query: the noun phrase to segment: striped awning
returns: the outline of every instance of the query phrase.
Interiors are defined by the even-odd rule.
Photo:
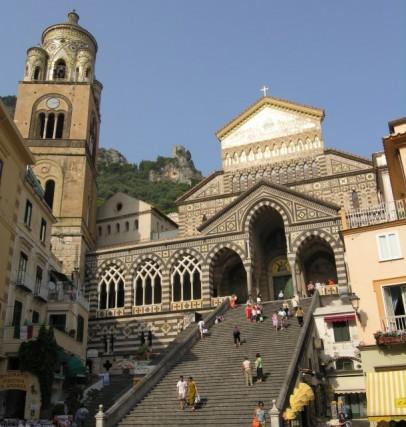
[[[338,322],[345,321],[351,321],[355,320],[355,313],[348,313],[346,314],[338,314],[326,316],[325,315],[324,319],[326,323]]]
[[[406,420],[406,370],[401,370],[397,371],[377,372],[367,373],[366,381],[367,387],[367,416],[370,421],[397,421]]]

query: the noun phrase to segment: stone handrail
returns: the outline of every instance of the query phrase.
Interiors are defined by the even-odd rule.
[[[298,339],[297,344],[289,365],[286,379],[279,393],[276,405],[279,411],[283,410],[295,385],[297,380],[300,361],[304,354],[306,347],[314,329],[313,318],[313,312],[320,304],[320,298],[318,292],[316,292],[313,297],[310,305],[305,315],[304,323]]]
[[[103,413],[96,414],[96,423],[98,427],[113,427],[133,409],[155,386],[182,358],[194,345],[200,338],[196,324],[192,323],[187,329],[189,329],[185,335],[182,334],[175,339],[168,348],[166,353],[157,365],[131,389],[124,394],[109,408]],[[211,312],[208,315],[204,320],[209,329],[214,323],[217,315],[221,315],[227,311],[229,307],[229,299],[227,298],[224,302]]]

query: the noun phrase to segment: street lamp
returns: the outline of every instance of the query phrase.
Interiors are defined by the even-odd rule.
[[[360,298],[354,293],[349,297],[349,301],[350,300],[352,306],[355,311],[357,315],[357,318],[359,315],[359,311],[358,313],[359,307]]]

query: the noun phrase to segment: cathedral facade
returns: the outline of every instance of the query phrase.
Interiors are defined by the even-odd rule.
[[[217,137],[221,145],[222,169],[207,177],[177,200],[179,232],[176,237],[141,242],[99,246],[86,257],[86,289],[90,302],[89,347],[98,351],[99,355],[132,355],[138,345],[140,331],[152,330],[159,348],[170,342],[189,321],[188,312],[212,309],[228,295],[236,294],[241,302],[259,293],[264,300],[274,300],[282,291],[286,299],[296,295],[305,296],[307,282],[336,283],[336,290],[347,287],[343,242],[340,233],[342,208],[366,207],[377,202],[379,197],[375,170],[371,161],[355,155],[324,147],[322,130],[323,110],[271,97],[263,97],[219,131]],[[114,342],[114,349],[105,343]]]

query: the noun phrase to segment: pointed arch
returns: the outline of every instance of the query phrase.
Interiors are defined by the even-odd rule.
[[[145,258],[135,269],[133,281],[134,297],[133,306],[161,304],[162,299],[162,290],[161,286],[162,282],[162,272],[161,265],[157,262],[150,258]]]
[[[108,309],[124,307],[125,294],[124,287],[125,280],[122,269],[117,265],[113,264],[106,267],[102,273],[101,278],[98,284],[98,309]]]
[[[175,260],[171,267],[171,273],[170,275],[172,291],[172,302],[195,300],[201,299],[202,292],[201,287],[201,279],[202,269],[201,271],[202,262],[195,256],[191,253],[178,254],[180,255]]]

